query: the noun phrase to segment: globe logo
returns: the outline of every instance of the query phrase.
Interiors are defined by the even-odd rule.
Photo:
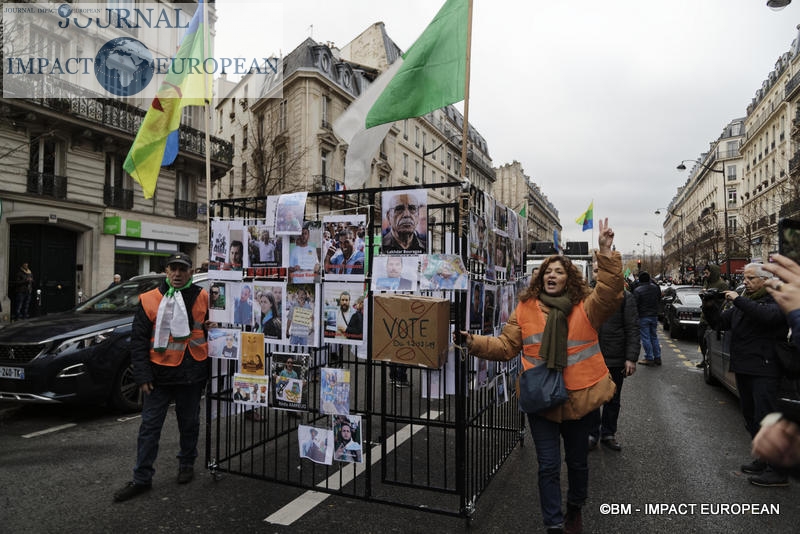
[[[107,91],[117,96],[127,97],[136,95],[144,89],[152,80],[154,73],[154,63],[152,55],[148,48],[138,40],[128,37],[120,37],[109,41],[101,47],[95,58],[95,76],[102,87]]]
[[[66,4],[61,4],[58,9],[58,13],[62,18],[66,18],[70,16],[72,13],[72,9],[70,5]]]

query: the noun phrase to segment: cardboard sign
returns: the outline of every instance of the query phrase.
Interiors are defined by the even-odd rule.
[[[372,355],[373,360],[384,360],[402,364],[439,369],[447,359],[450,329],[450,301],[445,299],[397,294],[399,295],[374,295]]]

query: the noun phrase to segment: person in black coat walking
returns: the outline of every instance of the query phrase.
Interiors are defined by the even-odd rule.
[[[750,263],[744,269],[744,291],[741,296],[735,291],[725,291],[725,301],[733,304],[719,314],[704,302],[704,312],[711,326],[718,330],[729,330],[731,335],[730,348],[730,370],[735,374],[745,425],[752,438],[757,434],[762,418],[777,409],[777,399],[782,373],[776,357],[776,343],[787,338],[788,328],[785,318],[777,303],[767,291],[766,281],[773,276],[758,263]],[[785,471],[771,466],[757,457],[750,463],[741,466],[742,472],[753,475],[747,479],[753,484],[760,486],[784,486],[788,484],[788,477]]]
[[[620,451],[622,447],[616,438],[617,426],[621,404],[621,389],[625,378],[633,375],[641,348],[638,313],[635,299],[630,292],[625,291],[623,302],[620,307],[598,330],[600,348],[609,371],[616,385],[616,391],[613,398],[588,416],[590,422],[589,449],[594,450],[599,442],[611,450]],[[596,264],[593,269],[594,277],[598,276]]]

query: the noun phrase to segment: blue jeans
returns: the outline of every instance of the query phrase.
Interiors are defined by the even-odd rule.
[[[639,317],[640,333],[642,346],[647,360],[661,360],[661,350],[658,338],[657,325],[658,327],[658,320],[657,316]]]
[[[581,419],[556,423],[534,414],[527,414],[537,454],[538,466],[538,482],[540,505],[545,526],[550,527],[562,526],[564,519],[562,511],[562,496],[560,480],[561,466],[561,437],[563,441],[568,474],[567,503],[577,506],[584,506],[588,492],[588,446],[589,424],[587,416]]]
[[[616,391],[612,399],[607,402],[601,407],[586,416],[589,421],[590,429],[590,436],[596,441],[604,438],[613,437],[617,431],[617,425],[621,403],[620,404],[621,390],[624,379],[624,367],[609,367],[609,371],[613,380],[616,385]]]
[[[15,300],[13,318],[15,320],[24,319],[29,317],[29,309],[32,292],[17,292]]]
[[[200,382],[196,384],[156,386],[149,395],[144,395],[142,417],[137,443],[137,457],[132,480],[139,484],[150,484],[155,471],[153,465],[157,457],[161,433],[171,400],[175,399],[175,410],[180,436],[180,450],[177,456],[180,467],[193,465],[198,454],[197,449],[200,426],[200,402],[204,388],[205,382]]]

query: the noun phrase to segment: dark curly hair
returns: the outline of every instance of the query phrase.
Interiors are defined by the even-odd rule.
[[[555,262],[560,263],[565,269],[567,273],[566,290],[571,302],[575,305],[582,301],[591,291],[582,275],[580,271],[571,261],[568,257],[559,255],[552,255],[544,260],[539,267],[535,277],[532,278],[529,285],[520,293],[519,299],[522,303],[530,299],[537,299],[544,290],[544,275],[549,266]]]

